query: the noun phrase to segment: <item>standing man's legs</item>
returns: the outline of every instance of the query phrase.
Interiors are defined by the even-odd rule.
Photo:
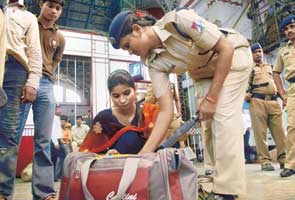
[[[40,81],[40,85],[37,94],[37,98],[33,105],[33,115],[35,128],[34,141],[34,149],[33,172],[32,183],[33,199],[35,200],[44,199],[49,196],[55,196],[56,192],[54,189],[54,166],[51,160],[50,150],[50,146],[53,120],[55,111],[56,103],[54,96],[53,87],[52,82],[48,78],[43,76]]]
[[[270,116],[269,123],[269,128],[273,138],[274,139],[277,151],[277,159],[281,166],[281,168],[283,168],[285,160],[286,155],[285,150],[286,145],[285,144],[286,139],[285,134],[282,123],[282,110],[278,102],[276,101],[270,101],[268,102],[269,106],[269,112]]]
[[[275,169],[274,168],[271,164],[271,157],[268,149],[267,140],[266,142],[267,134],[267,126],[269,118],[269,114],[267,108],[268,106],[267,101],[255,98],[252,98],[250,102],[250,111],[251,121],[255,139],[256,149],[258,157],[258,159],[261,164],[261,169],[264,171],[272,171]]]
[[[26,82],[27,78],[27,72],[23,66],[17,62],[11,55],[6,63],[6,70],[4,79],[3,88],[7,94],[8,98],[8,102],[4,107],[0,108],[0,174],[0,197],[3,196],[10,200],[13,196],[14,184],[16,170],[16,166],[19,143],[20,143],[21,133],[19,131],[20,122],[23,116],[22,109],[25,105],[21,103],[22,90]]]
[[[288,96],[287,103],[287,130],[286,149],[286,157],[285,168],[287,169],[291,169],[295,171],[295,97]]]

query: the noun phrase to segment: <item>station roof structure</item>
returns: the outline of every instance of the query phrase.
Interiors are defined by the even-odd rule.
[[[159,9],[163,14],[163,10],[167,10],[166,11],[175,7],[179,4],[180,0],[65,0],[65,4],[63,10],[63,12],[58,23],[62,27],[69,29],[75,29],[87,31],[98,32],[105,35],[107,31],[113,17],[121,11],[125,10],[136,9]],[[29,11],[37,15],[40,11],[39,0],[24,0],[24,2]]]

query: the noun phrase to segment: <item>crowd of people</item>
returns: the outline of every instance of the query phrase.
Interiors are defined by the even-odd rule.
[[[93,138],[99,138],[109,145],[97,151],[105,153],[128,153],[141,154],[154,152],[169,132],[174,114],[174,102],[179,108],[179,101],[169,80],[169,74],[181,74],[188,71],[194,83],[196,94],[197,109],[199,113],[205,146],[205,163],[213,169],[213,186],[206,200],[232,200],[246,192],[245,168],[242,106],[245,99],[250,103],[251,124],[254,132],[257,155],[263,171],[270,171],[274,170],[266,143],[267,128],[269,128],[276,144],[278,161],[282,170],[279,176],[288,177],[295,173],[295,130],[294,126],[295,100],[295,16],[291,15],[281,20],[280,29],[290,41],[279,49],[274,67],[263,61],[263,50],[260,44],[256,43],[251,46],[246,38],[235,30],[220,28],[198,15],[195,11],[185,8],[169,12],[158,20],[144,11],[125,11],[120,13],[112,20],[109,30],[109,39],[114,49],[122,49],[138,56],[147,67],[150,75],[153,95],[156,101],[146,102],[142,108],[137,102],[135,84],[130,74],[124,70],[116,70],[109,75],[107,84],[112,103],[112,107],[98,113],[90,128],[83,124],[80,116],[76,120],[76,125],[71,128],[67,121],[61,123],[59,106],[57,107],[53,92],[53,87],[57,65],[61,60],[65,46],[65,39],[55,22],[60,18],[64,4],[63,0],[41,0],[40,5],[41,10],[38,18],[26,10],[22,1],[9,0],[4,14],[0,12],[0,44],[0,98],[0,200],[13,199],[17,155],[22,132],[28,115],[28,111],[32,106],[34,121],[34,152],[32,182],[32,191],[33,199],[52,200],[56,199],[56,191],[54,187],[54,181],[61,178],[62,164],[65,156],[75,148],[81,151],[88,151]],[[286,137],[282,122],[282,109],[277,100],[279,96],[287,110],[287,133]],[[287,92],[281,80],[286,79],[289,84]],[[280,75],[285,69],[284,78]],[[176,117],[181,117],[179,111]],[[177,142],[175,147],[180,147]]]

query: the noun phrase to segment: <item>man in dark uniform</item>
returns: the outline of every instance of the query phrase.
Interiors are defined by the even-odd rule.
[[[276,145],[277,153],[277,158],[282,169],[284,165],[285,155],[285,137],[284,130],[282,124],[282,111],[280,106],[277,100],[277,89],[275,85],[272,73],[272,66],[269,64],[263,62],[263,49],[259,43],[256,43],[251,46],[254,64],[253,70],[250,76],[249,86],[249,90],[246,97],[250,100],[250,112],[251,122],[255,137],[256,149],[261,166],[262,171],[274,171],[274,168],[271,163],[271,158],[270,154],[268,150],[267,140],[267,129],[268,127],[274,140]]]

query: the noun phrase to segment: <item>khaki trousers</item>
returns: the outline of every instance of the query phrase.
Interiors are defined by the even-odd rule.
[[[215,156],[214,152],[215,152],[213,144],[213,140],[214,135],[212,133],[212,127],[211,129],[212,120],[208,120],[206,121],[202,121],[201,124],[201,131],[204,148],[204,164],[205,168],[214,168],[215,164]]]
[[[276,145],[277,153],[277,158],[280,164],[285,162],[285,135],[282,123],[282,111],[280,106],[277,101],[269,101],[263,100],[256,98],[252,98],[250,102],[250,109],[249,107],[250,112],[252,127],[253,128],[256,146],[256,149],[260,163],[265,164],[263,163],[268,163],[272,160],[268,149],[267,140],[266,142],[267,136],[267,129],[268,127]]]
[[[287,101],[287,130],[286,149],[286,157],[285,168],[287,168],[295,170],[295,96],[292,96],[288,94],[289,95]]]
[[[222,89],[219,96],[216,112],[212,121],[204,122],[202,123],[203,127],[202,128],[204,133],[206,151],[208,151],[208,158],[213,160],[212,161],[208,160],[214,165],[215,174],[214,172],[213,188],[213,192],[217,193],[238,195],[245,194],[246,190],[245,169],[243,134],[242,106],[246,89],[248,83],[248,79],[251,69],[250,65],[243,70],[239,71],[231,71],[228,76]],[[196,82],[196,92],[198,97],[198,90],[200,90],[200,84]],[[212,132],[210,137],[210,132],[208,127],[211,123]]]
[[[214,168],[215,164],[214,151],[213,140],[213,136],[211,126],[212,120],[208,120],[206,121],[201,121],[201,133],[202,141],[204,148],[204,152],[203,150],[204,156],[204,164],[205,168]],[[195,88],[196,104],[198,107],[208,92],[209,89],[212,82],[212,79],[201,79],[197,82],[195,82],[194,86]]]

